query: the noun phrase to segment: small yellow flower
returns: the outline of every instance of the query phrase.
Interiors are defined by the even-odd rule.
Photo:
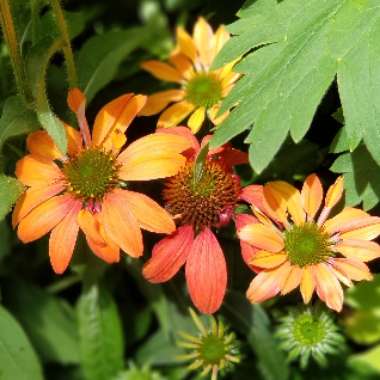
[[[158,120],[157,127],[172,127],[176,126],[188,117],[187,124],[194,134],[199,131],[206,117],[215,125],[220,123],[228,116],[228,111],[218,115],[222,98],[227,96],[240,75],[232,71],[236,61],[231,62],[216,70],[209,70],[217,54],[228,40],[231,37],[223,25],[218,28],[215,33],[205,19],[200,17],[195,24],[192,37],[181,27],[177,27],[177,45],[169,59],[169,63],[153,60],[145,61],[141,67],[159,79],[179,84],[180,88],[162,91],[149,96],[147,102],[140,115],[150,116],[159,113],[164,110]]]

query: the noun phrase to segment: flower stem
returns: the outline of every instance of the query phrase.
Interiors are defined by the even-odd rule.
[[[31,95],[29,89],[28,83],[22,58],[20,51],[20,48],[15,27],[13,20],[11,8],[8,0],[0,0],[0,21],[3,32],[4,39],[8,48],[12,66],[16,84],[19,93],[26,104],[29,104],[31,100]]]
[[[62,8],[60,4],[60,0],[50,0],[51,7],[55,16],[60,33],[64,43],[62,48],[66,63],[68,78],[69,86],[72,88],[77,87],[77,76],[74,58],[73,53],[71,46],[68,28],[67,25]]]

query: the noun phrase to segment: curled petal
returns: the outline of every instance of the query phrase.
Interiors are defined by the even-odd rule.
[[[115,244],[111,242],[106,243],[98,244],[94,241],[88,236],[86,234],[86,240],[92,252],[98,257],[102,260],[109,264],[111,264],[116,263],[120,261],[120,248]]]
[[[301,195],[303,207],[307,214],[309,218],[313,219],[320,208],[322,203],[323,197],[323,188],[319,178],[316,174],[310,174],[306,179],[304,183],[302,188]]]

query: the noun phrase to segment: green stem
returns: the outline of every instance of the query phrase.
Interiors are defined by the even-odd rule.
[[[60,33],[64,43],[63,46],[63,51],[66,63],[68,77],[69,87],[77,87],[77,76],[75,64],[74,57],[72,49],[67,25],[62,8],[60,4],[60,0],[50,0],[50,3],[55,16]]]
[[[31,100],[31,95],[29,89],[28,83],[22,58],[19,47],[19,44],[15,27],[13,20],[11,8],[8,0],[0,0],[0,21],[3,32],[4,39],[8,48],[12,66],[16,84],[19,93],[26,104],[29,104]]]

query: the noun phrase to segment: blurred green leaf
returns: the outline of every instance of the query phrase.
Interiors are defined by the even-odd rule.
[[[81,363],[86,380],[101,380],[110,379],[118,374],[123,368],[123,354],[124,348],[123,335],[123,331],[116,304],[111,295],[104,287],[98,284],[93,284],[85,287],[79,299],[77,307],[80,339]]]
[[[26,108],[25,105],[20,98],[16,96],[12,96],[7,99],[4,105],[2,114],[0,120],[0,152],[2,151],[4,144],[9,138],[29,133],[39,128],[39,124],[34,113],[29,109]]]
[[[43,378],[42,372],[38,358],[31,345],[27,337],[19,324],[5,308],[0,305],[0,379],[5,380],[42,380]]]
[[[69,304],[62,300],[31,284],[20,280],[12,279],[11,286],[6,286],[6,294],[9,301],[9,308],[22,324],[43,361],[50,362],[55,362],[63,364],[79,364],[79,358],[78,333],[75,312]]]
[[[10,177],[0,174],[0,221],[4,219],[4,218],[11,210],[14,204],[23,191],[23,187],[21,183],[14,178]]]
[[[112,380],[164,380],[164,378],[156,371],[150,370],[149,366],[145,365],[141,368],[139,368],[131,363],[130,368],[122,372]]]
[[[378,373],[380,373],[380,344],[369,350],[362,353],[351,356],[350,361],[351,365],[359,366],[363,368],[369,368],[376,371]]]
[[[0,224],[0,234],[1,238],[0,251],[0,262],[4,257],[10,253],[11,248],[10,239],[11,233],[10,228],[7,222],[5,221],[1,221]]]

